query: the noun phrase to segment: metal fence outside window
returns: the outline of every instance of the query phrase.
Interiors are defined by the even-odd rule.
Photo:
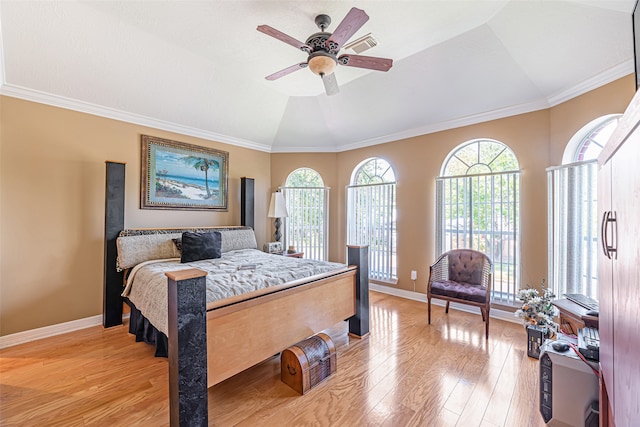
[[[329,188],[325,187],[282,187],[289,215],[285,220],[284,234],[285,250],[290,246],[294,247],[296,251],[303,252],[305,258],[320,260],[328,260],[328,232],[329,226],[328,222]]]
[[[347,186],[347,241],[350,245],[369,245],[369,275],[371,280],[394,283],[397,279],[396,258],[396,183],[381,183],[375,184]]]
[[[493,269],[492,300],[510,304],[514,303],[519,286],[520,240],[519,221],[520,172],[495,172],[497,173],[442,177],[436,179],[437,218],[437,249],[440,253],[459,248],[468,248],[478,250],[486,254],[492,259]]]

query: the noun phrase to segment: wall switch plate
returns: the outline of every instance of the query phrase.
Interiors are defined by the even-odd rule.
[[[417,271],[413,270],[411,272],[411,280],[416,280],[417,278]]]

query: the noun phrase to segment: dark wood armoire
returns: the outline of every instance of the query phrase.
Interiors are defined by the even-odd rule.
[[[601,381],[600,410],[600,426],[640,426],[640,127],[640,92],[637,92],[614,133],[608,142],[599,158],[598,189],[598,209],[600,221],[599,284],[600,316],[599,320]]]

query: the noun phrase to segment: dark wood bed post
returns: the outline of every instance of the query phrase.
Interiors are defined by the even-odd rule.
[[[253,178],[241,177],[241,226],[248,226],[255,230],[254,223],[255,223],[254,206],[254,199],[255,183]]]
[[[122,324],[122,315],[123,301],[120,294],[122,289],[123,273],[115,270],[117,254],[116,240],[120,231],[124,228],[125,163],[106,161],[105,215],[104,256],[103,296],[103,324],[105,328]]]
[[[170,409],[170,426],[208,426],[207,344],[206,323],[206,272],[196,269],[188,269],[179,271],[165,273],[168,278],[168,342]]]
[[[368,246],[347,245],[347,261],[349,265],[355,265],[359,268],[356,277],[356,314],[349,319],[349,334],[356,337],[362,338],[369,334],[369,288],[368,275],[369,271],[368,266]]]

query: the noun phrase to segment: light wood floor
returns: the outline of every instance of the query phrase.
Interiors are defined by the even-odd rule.
[[[452,310],[446,316],[442,307],[433,307],[433,325],[427,325],[426,304],[371,292],[371,335],[363,340],[352,339],[338,350],[338,371],[302,397],[279,380],[279,358],[275,357],[214,387],[209,390],[209,424],[219,426],[244,425],[292,426],[307,425],[365,426],[544,426],[537,409],[538,361],[526,356],[526,333],[521,325],[492,319],[489,341],[484,340],[484,326],[479,316]],[[152,347],[135,341],[124,327],[109,328],[95,327],[6,349],[0,351],[0,426],[165,426],[169,424],[167,359],[153,357]]]

